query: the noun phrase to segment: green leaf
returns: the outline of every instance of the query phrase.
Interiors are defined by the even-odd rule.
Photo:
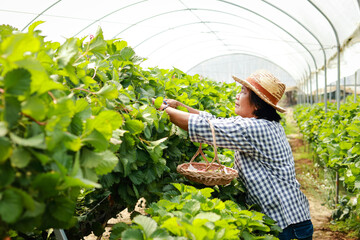
[[[46,21],[35,21],[37,22],[33,22],[28,28],[28,32],[29,34],[33,34],[35,28],[39,25],[45,22]]]
[[[83,167],[90,168],[95,168],[96,173],[99,175],[103,175],[108,173],[112,171],[118,162],[118,158],[110,151],[106,151],[98,153],[85,149],[82,154],[81,157],[81,162]]]
[[[20,195],[15,191],[11,189],[6,189],[0,196],[0,216],[3,221],[7,223],[15,223],[19,217],[20,217],[23,210],[22,199]]]
[[[104,151],[108,148],[109,144],[108,140],[104,137],[105,136],[96,130],[93,130],[90,135],[87,136],[87,137],[80,139],[83,141],[81,142],[89,143],[99,151]]]
[[[31,156],[29,152],[23,148],[19,147],[17,148],[15,148],[11,157],[11,162],[12,166],[20,168],[26,167],[30,161],[31,160]]]
[[[136,171],[132,172],[129,176],[130,180],[136,185],[138,185],[142,183],[143,183],[144,179],[144,175],[143,171]]]
[[[63,181],[61,185],[59,186],[58,187],[59,191],[60,189],[64,189],[64,190],[72,187],[91,188],[99,188],[103,187],[99,184],[91,180],[83,178],[82,176],[78,176],[72,177],[65,176]]]
[[[40,202],[34,201],[34,207],[35,208],[26,210],[22,217],[25,218],[31,218],[36,217],[42,214],[45,210],[45,204]]]
[[[53,199],[53,201],[49,203],[49,210],[51,215],[56,219],[60,221],[66,222],[70,220],[74,214],[75,210],[76,202],[69,199],[65,197],[61,196],[62,197],[57,197]]]
[[[118,97],[119,93],[116,87],[112,85],[105,84],[96,94],[101,96],[105,98],[110,100],[114,99]]]
[[[150,238],[151,234],[155,231],[157,227],[157,223],[151,218],[146,216],[140,215],[138,215],[132,220],[136,223],[141,226],[145,234],[146,238]]]
[[[0,164],[2,164],[4,162],[11,156],[12,152],[12,146],[10,141],[5,137],[0,137]]]
[[[144,129],[145,126],[144,126],[143,122],[142,122],[138,120],[127,120],[125,123],[125,129],[129,130],[131,134],[135,135],[141,133]]]
[[[111,234],[109,240],[117,240],[121,238],[121,235],[123,231],[129,228],[129,227],[126,223],[122,222],[118,223],[113,226],[111,230]]]
[[[220,220],[221,217],[217,214],[212,212],[201,212],[195,216],[195,219],[206,219],[212,222],[216,222],[216,221]]]
[[[12,128],[16,123],[20,117],[20,114],[19,114],[21,110],[20,103],[17,98],[18,97],[5,97],[5,102],[4,119],[8,124],[9,128]]]
[[[12,168],[9,161],[6,162],[0,165],[0,187],[5,187],[11,184],[15,179],[15,173],[14,168]],[[1,147],[1,142],[0,145]],[[0,152],[1,154],[1,150]]]
[[[350,149],[352,147],[352,143],[350,142],[340,142],[339,145],[341,149],[346,150]]]
[[[184,231],[184,227],[178,224],[177,219],[176,217],[172,217],[166,220],[165,220],[161,226],[161,227],[166,229],[170,232],[176,236],[182,236],[182,232]]]
[[[0,121],[0,137],[3,137],[8,133],[7,124],[6,122]]]
[[[100,112],[98,116],[94,119],[94,128],[97,130],[106,137],[107,141],[108,140],[112,137],[113,131],[117,129],[122,125],[123,121],[122,117],[119,113],[114,111],[108,110],[109,111],[104,111]]]
[[[35,178],[32,183],[32,185],[38,192],[39,190],[40,198],[45,199],[53,196],[57,196],[58,192],[53,190],[56,189],[58,184],[60,180],[60,174],[56,172],[51,172],[47,173],[44,173],[38,174]]]
[[[120,52],[120,55],[123,60],[127,61],[131,60],[131,59],[135,54],[134,50],[132,48],[128,47],[124,47]]]
[[[72,38],[68,38],[63,45],[62,44],[58,50],[57,57],[56,59],[60,68],[64,68],[66,66],[70,63],[74,61],[75,56],[79,55],[78,54],[78,49],[76,44],[77,40],[78,39]]]
[[[105,54],[106,49],[107,45],[107,44],[103,37],[103,33],[100,27],[97,30],[95,37],[90,41],[89,51],[95,54]]]
[[[30,148],[31,149],[27,149],[31,152],[31,154],[34,156],[44,165],[51,161],[50,157],[42,153],[40,153],[36,151],[35,150]]]
[[[16,69],[9,72],[5,75],[4,79],[4,83],[5,93],[8,95],[20,96],[25,94],[30,91],[31,75],[26,69],[25,69],[19,68],[21,69]]]
[[[28,99],[28,100],[22,103],[22,111],[23,113],[28,115],[38,121],[42,121],[46,116],[46,107],[43,101],[39,98],[35,96]]]
[[[25,54],[29,54],[29,52],[37,52],[40,48],[41,43],[40,42],[39,38],[37,38],[29,34],[21,33],[17,34],[15,34],[9,37],[4,39],[4,40],[0,46],[3,57],[7,58],[8,61],[13,62],[18,61],[25,58]]]
[[[150,237],[155,240],[164,240],[171,239],[171,237],[168,232],[164,229],[161,228],[157,228]]]
[[[159,109],[163,103],[163,99],[165,98],[162,97],[157,97],[154,103],[155,107],[155,108]]]
[[[10,137],[13,142],[19,145],[24,146],[36,148],[41,149],[46,149],[45,140],[45,135],[42,133],[38,135],[26,139],[18,136],[13,133],[10,133]]]
[[[44,67],[37,59],[32,58],[28,58],[20,61],[17,61],[17,65],[20,67],[27,69],[31,74],[31,85],[30,90],[31,88],[30,94],[35,93],[42,94],[54,89],[65,90],[65,86],[59,83],[52,80],[49,76],[46,69]]]
[[[80,137],[77,136],[67,132],[65,132],[64,135],[64,144],[66,148],[75,152],[79,151],[81,147],[82,146]]]
[[[124,240],[144,240],[143,234],[142,233],[140,229],[128,229],[124,231],[121,235],[121,239]]]
[[[183,207],[183,211],[186,212],[187,212],[194,216],[195,215],[199,212],[200,208],[200,202],[196,200],[192,199],[191,199],[187,201],[186,201]]]

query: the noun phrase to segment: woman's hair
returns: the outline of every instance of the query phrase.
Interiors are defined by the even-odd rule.
[[[265,120],[280,122],[281,118],[281,116],[277,113],[276,109],[269,104],[267,103],[263,100],[257,95],[252,91],[249,88],[250,94],[250,102],[255,105],[256,109],[253,113],[258,119],[267,119]]]

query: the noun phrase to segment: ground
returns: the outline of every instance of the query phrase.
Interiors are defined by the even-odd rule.
[[[286,123],[290,132],[287,136],[293,152],[295,162],[296,174],[298,180],[301,185],[301,189],[309,200],[311,218],[314,226],[314,231],[313,240],[355,240],[355,238],[347,237],[347,233],[332,231],[330,227],[331,223],[331,215],[332,211],[329,207],[325,205],[327,194],[326,188],[320,176],[319,178],[317,167],[312,159],[312,154],[308,146],[303,140],[303,138],[299,131],[293,118],[292,109],[288,109],[286,116]],[[129,214],[126,209],[124,211],[118,214],[118,218],[109,220],[107,230],[100,239],[93,235],[86,237],[86,240],[104,240],[109,239],[111,227],[113,224],[121,221],[129,223],[131,222]],[[144,212],[145,204],[145,199],[140,199],[134,211]]]

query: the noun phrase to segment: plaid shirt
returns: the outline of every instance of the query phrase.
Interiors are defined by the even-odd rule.
[[[289,225],[305,221],[310,219],[309,203],[306,197],[300,190],[300,185],[296,179],[293,155],[285,134],[284,130],[280,123],[263,119],[235,117],[227,118],[217,118],[209,113],[205,112],[200,112],[200,114],[191,114],[188,127],[191,141],[212,144],[212,133],[207,119],[211,119],[215,132],[217,145],[235,151],[235,159],[234,168],[239,171],[239,176],[245,185],[247,190],[246,200],[248,204],[257,204],[262,208],[262,212],[277,221],[280,228],[285,228]]]

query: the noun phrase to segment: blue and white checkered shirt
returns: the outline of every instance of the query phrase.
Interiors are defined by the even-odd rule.
[[[300,190],[300,185],[296,179],[293,155],[285,134],[284,130],[280,123],[263,119],[235,117],[227,118],[217,118],[209,113],[205,112],[200,112],[200,114],[191,114],[188,124],[190,140],[196,142],[212,144],[212,133],[207,119],[210,119],[214,127],[217,146],[230,149],[235,151],[235,159],[234,168],[239,171],[239,176],[245,185],[247,190],[247,194],[246,199],[248,204],[257,204],[262,208],[262,212],[278,222],[279,226],[284,229],[291,224],[302,222],[310,219],[309,203],[306,197]]]

